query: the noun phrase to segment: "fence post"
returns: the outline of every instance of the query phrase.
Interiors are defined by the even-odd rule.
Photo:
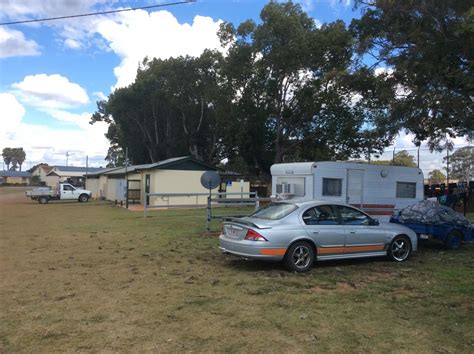
[[[255,210],[256,212],[259,208],[259,197],[257,192],[255,192],[255,200],[256,198],[255,206]]]
[[[207,221],[206,230],[208,234],[211,232],[211,196],[208,196],[207,199]]]
[[[147,218],[147,194],[145,191],[144,206],[144,218]]]

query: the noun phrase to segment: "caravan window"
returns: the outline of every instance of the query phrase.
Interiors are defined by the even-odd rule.
[[[323,178],[322,189],[322,195],[325,196],[341,196],[342,194],[342,179],[330,178]]]
[[[416,183],[404,182],[397,182],[396,191],[396,197],[399,198],[416,198]]]

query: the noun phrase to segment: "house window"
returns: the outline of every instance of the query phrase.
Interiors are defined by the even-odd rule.
[[[416,198],[416,183],[404,182],[397,182],[396,191],[396,197],[399,198],[409,198],[413,199]]]
[[[342,179],[330,178],[323,178],[322,189],[322,195],[325,196],[342,196]]]

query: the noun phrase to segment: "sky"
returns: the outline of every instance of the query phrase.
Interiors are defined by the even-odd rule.
[[[106,123],[89,124],[90,118],[96,109],[96,101],[105,99],[116,88],[127,86],[134,81],[139,62],[146,56],[164,59],[184,55],[199,56],[205,48],[221,49],[216,33],[221,21],[230,22],[236,25],[248,19],[259,22],[259,13],[267,1],[261,0],[199,0],[191,3],[144,10],[135,10],[113,14],[24,24],[0,26],[0,151],[5,147],[23,147],[26,153],[25,169],[41,162],[57,165],[85,166],[87,156],[90,166],[106,166],[105,158],[109,144],[104,135],[107,130]],[[169,3],[175,1],[147,0],[0,0],[0,22],[6,22],[72,15]],[[353,17],[360,17],[359,10],[354,10],[352,0],[295,0],[319,24],[330,22],[341,19],[348,24]],[[422,150],[420,166],[426,174],[434,168],[440,168],[441,157]],[[397,149],[414,148],[411,136],[402,133],[393,144]],[[467,145],[463,139],[456,139],[455,147]],[[383,158],[390,157],[388,152]]]

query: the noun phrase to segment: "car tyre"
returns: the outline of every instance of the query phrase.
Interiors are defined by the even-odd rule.
[[[446,239],[444,244],[447,249],[455,250],[460,248],[461,247],[462,239],[462,234],[458,231],[456,230],[452,230],[448,235]]]
[[[79,202],[87,202],[89,198],[86,194],[81,194],[79,197]]]
[[[305,272],[310,270],[314,262],[315,258],[315,254],[314,249],[310,243],[303,241],[299,241],[291,245],[287,251],[284,258],[284,263],[288,270],[295,272]]]
[[[402,262],[409,258],[410,254],[411,254],[412,248],[410,240],[405,236],[400,235],[395,237],[392,241],[389,246],[388,253],[389,258],[394,261],[398,262]]]
[[[42,196],[38,198],[38,202],[41,204],[47,204],[48,202],[48,197],[44,196]]]

